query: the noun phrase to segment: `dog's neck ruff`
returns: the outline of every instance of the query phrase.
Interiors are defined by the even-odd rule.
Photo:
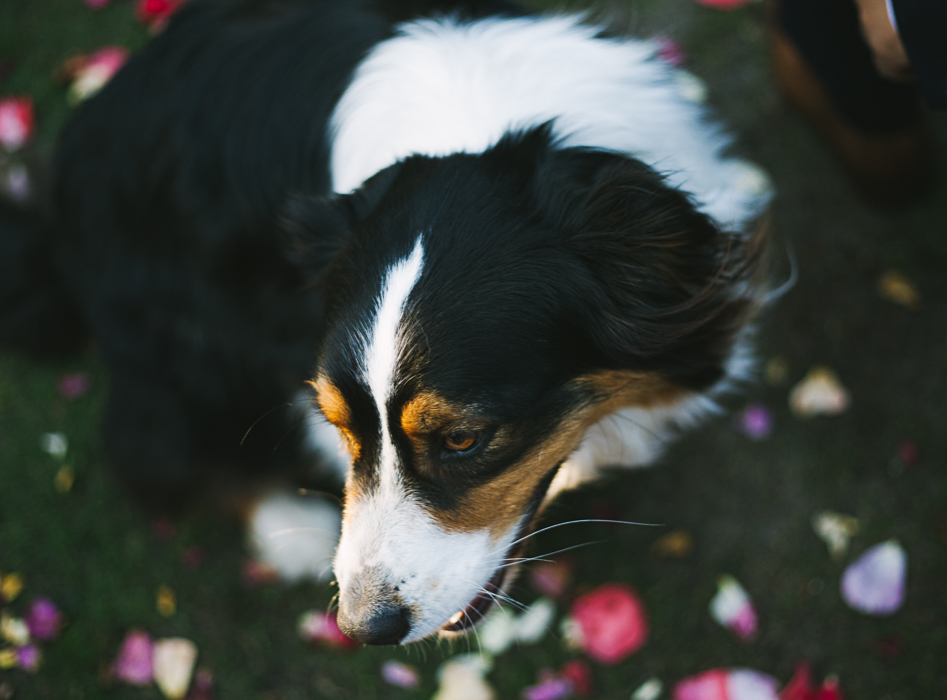
[[[671,185],[692,193],[701,209],[727,228],[741,230],[769,201],[768,179],[758,168],[744,161],[722,156],[732,140],[707,118],[703,107],[687,97],[680,78],[685,75],[656,57],[657,43],[641,40],[600,38],[597,27],[582,24],[580,15],[467,21],[448,18],[418,20],[400,25],[398,35],[377,45],[359,65],[331,120],[333,189],[341,194],[353,191],[373,174],[411,155],[443,156],[455,153],[480,153],[497,143],[507,133],[529,129],[550,121],[559,145],[603,148],[635,156],[665,175]]]

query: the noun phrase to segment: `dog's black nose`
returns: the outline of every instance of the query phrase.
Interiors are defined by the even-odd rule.
[[[341,610],[337,620],[340,630],[349,637],[360,643],[371,645],[397,645],[409,633],[411,626],[410,611],[404,606],[393,607],[385,606],[375,606],[369,614],[352,619]]]

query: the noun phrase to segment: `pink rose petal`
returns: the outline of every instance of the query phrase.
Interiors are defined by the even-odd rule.
[[[77,373],[69,373],[61,375],[57,384],[58,393],[63,399],[72,400],[78,398],[88,393],[92,386],[92,379],[87,373],[79,372]]]
[[[870,548],[844,571],[841,583],[841,590],[843,598],[848,605],[854,609],[869,615],[888,615],[898,610],[903,603],[907,561],[905,551],[896,540],[889,540]]]
[[[418,687],[420,683],[420,675],[415,667],[405,664],[396,660],[389,660],[384,663],[381,670],[381,675],[386,682],[397,687],[413,689]]]
[[[34,599],[26,616],[25,621],[29,629],[32,638],[42,641],[49,641],[58,637],[63,623],[62,614],[50,599],[43,597]]]
[[[123,641],[113,666],[113,672],[118,679],[130,685],[143,686],[150,684],[153,679],[153,656],[154,644],[152,639],[147,633],[140,630],[133,630],[128,633]]]
[[[728,671],[721,669],[714,669],[703,673],[685,678],[676,684],[672,692],[672,700],[729,700],[727,693],[727,685]]]
[[[773,427],[773,420],[772,415],[768,409],[763,405],[759,403],[750,403],[739,415],[737,421],[737,428],[747,437],[755,441],[760,441],[764,440],[772,433]]]
[[[710,604],[710,613],[717,622],[731,630],[742,640],[748,640],[756,635],[758,624],[757,616],[750,599],[744,588],[732,576],[722,576],[718,582],[718,590]]]
[[[647,640],[649,630],[644,606],[631,587],[621,583],[609,583],[601,586],[577,599],[573,605],[571,615],[580,633],[580,645],[589,656],[602,663],[615,664],[641,648]]]
[[[655,38],[659,45],[658,56],[671,65],[677,67],[683,66],[687,60],[686,54],[679,43],[667,36],[659,36]]]
[[[305,613],[299,618],[298,629],[300,635],[305,641],[322,643],[340,649],[353,649],[359,647],[358,643],[348,637],[339,630],[336,619],[335,611],[325,612],[313,610]]]
[[[145,25],[152,26],[159,25],[167,20],[174,11],[182,4],[182,0],[138,0],[136,7],[136,14],[138,21]]]
[[[129,59],[129,50],[119,46],[106,46],[86,56],[77,58],[78,66],[75,70],[74,78],[69,90],[69,99],[74,103],[78,102],[89,97],[100,90]]]
[[[530,583],[535,589],[544,595],[554,599],[561,599],[570,586],[572,581],[574,565],[571,559],[563,558],[547,562],[540,562],[531,566],[529,570]]]
[[[27,143],[32,137],[34,130],[34,114],[32,98],[28,96],[19,96],[0,99],[0,147],[9,152],[16,151]]]

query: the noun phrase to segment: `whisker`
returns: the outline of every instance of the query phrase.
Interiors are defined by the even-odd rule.
[[[493,553],[503,550],[507,550],[513,546],[543,532],[564,526],[573,524],[586,523],[602,523],[631,525],[655,527],[663,527],[665,524],[635,522],[631,521],[623,521],[604,519],[580,519],[551,525],[531,533],[504,546],[497,548]]]
[[[502,565],[498,567],[498,570],[512,566],[522,564],[533,561],[549,561],[541,558],[542,557],[549,556],[587,546],[604,542],[604,540],[586,542],[568,547],[546,554],[531,558],[526,558],[519,561],[513,561]]]
[[[267,411],[254,421],[241,439],[239,444],[242,446],[252,429],[262,420],[275,411],[281,408],[290,407],[294,406],[294,402],[287,402],[276,406]]]
[[[319,532],[335,536],[336,532],[320,528],[310,527],[294,527],[292,528],[287,528],[269,533],[265,536],[268,538],[273,538],[299,532],[311,531],[314,532]]]

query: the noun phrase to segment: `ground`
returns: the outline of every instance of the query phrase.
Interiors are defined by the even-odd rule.
[[[757,334],[760,358],[784,357],[789,369],[785,385],[754,383],[726,403],[731,411],[757,400],[773,411],[776,430],[765,442],[748,441],[725,415],[685,437],[652,469],[617,474],[605,483],[562,498],[543,518],[546,524],[603,513],[663,527],[573,525],[536,537],[532,555],[595,539],[603,542],[574,551],[579,589],[610,581],[627,581],[640,593],[651,621],[651,637],[642,650],[616,666],[593,665],[596,698],[623,700],[644,680],[655,675],[667,683],[715,667],[750,666],[787,681],[796,662],[808,659],[819,677],[836,673],[849,700],[902,700],[947,697],[947,598],[947,474],[944,469],[947,378],[947,191],[942,173],[935,197],[902,216],[881,216],[858,200],[821,144],[784,106],[771,79],[762,4],[724,13],[684,0],[646,0],[608,5],[609,18],[636,32],[666,34],[683,44],[689,68],[708,83],[710,102],[738,136],[738,150],[770,171],[777,193],[771,212],[777,264],[792,249],[798,261],[799,283],[767,310]],[[126,630],[140,626],[159,636],[182,635],[198,643],[201,665],[213,670],[219,698],[427,698],[436,689],[435,669],[453,651],[466,651],[466,644],[364,649],[349,653],[309,647],[298,639],[294,622],[305,609],[327,606],[332,589],[313,585],[247,587],[240,575],[245,553],[239,526],[204,513],[181,517],[170,540],[156,537],[153,521],[131,504],[109,476],[98,425],[109,379],[92,351],[67,362],[41,363],[9,354],[0,355],[0,572],[21,571],[27,584],[23,599],[46,594],[62,607],[69,622],[60,640],[47,644],[40,672],[0,671],[0,680],[20,698],[158,698],[158,691],[107,684],[105,672]],[[79,0],[3,0],[0,14],[0,94],[32,94],[40,132],[31,157],[43,161],[69,108],[54,73],[68,56],[114,42],[138,49],[149,39],[125,0],[93,13]],[[867,547],[895,536],[909,555],[906,603],[891,617],[870,618],[845,606],[838,591],[842,569]],[[851,394],[851,407],[844,415],[800,420],[787,409],[787,390],[816,363],[834,368]],[[516,698],[541,667],[557,667],[574,656],[554,633],[537,645],[513,650],[498,659],[490,678],[502,698]],[[732,573],[749,591],[760,614],[760,637],[742,643],[712,620],[706,610],[719,575]],[[811,515],[824,508],[855,515],[864,523],[845,560],[834,562],[810,527]],[[916,312],[882,299],[876,292],[877,280],[888,269],[898,269],[916,284],[924,300]],[[65,432],[76,483],[66,495],[53,488],[59,463],[40,449],[41,434]],[[419,666],[424,683],[414,692],[382,683],[379,666],[392,657]],[[695,551],[681,560],[651,555],[652,541],[678,527],[693,534]],[[57,378],[65,371],[91,372],[95,388],[83,397],[69,402],[57,394]],[[177,594],[177,613],[164,618],[155,610],[155,590],[170,585]],[[921,459],[908,468],[894,457],[904,439],[916,443]],[[182,552],[199,545],[208,557],[196,570],[181,565]],[[941,167],[947,152],[947,120],[935,118]],[[526,603],[537,596],[524,582],[512,592]]]

